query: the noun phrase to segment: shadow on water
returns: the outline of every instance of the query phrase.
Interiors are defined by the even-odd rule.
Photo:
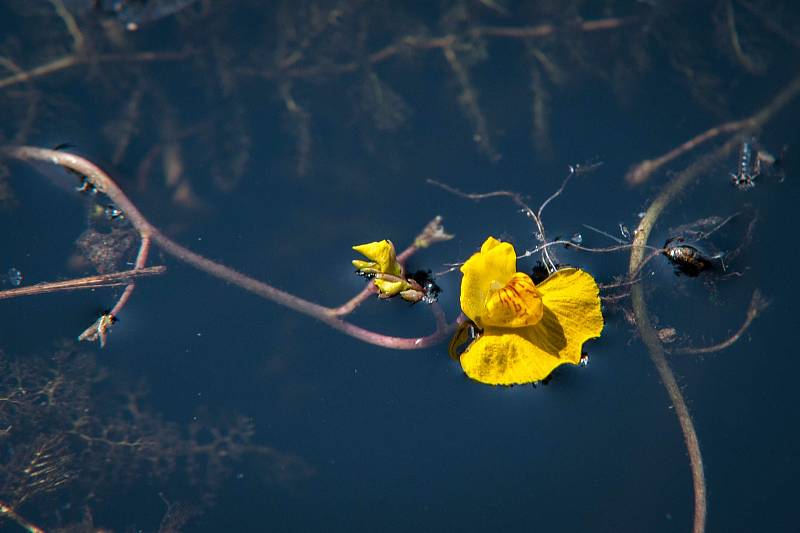
[[[0,236],[0,291],[68,280],[117,285],[0,299],[0,525],[38,530],[253,531],[493,530],[532,525],[548,531],[698,531],[697,494],[675,408],[681,391],[696,426],[708,489],[709,531],[794,531],[793,484],[800,470],[790,409],[797,366],[793,353],[793,215],[797,199],[797,104],[800,12],[794,3],[720,0],[709,3],[446,1],[417,6],[349,1],[210,2],[186,1],[89,2],[5,2],[0,9]],[[561,186],[570,166],[578,170],[542,215],[554,262],[586,269],[601,283],[606,326],[601,337],[586,344],[588,366],[561,366],[544,384],[496,388],[470,381],[447,355],[447,338],[418,350],[390,350],[328,317],[296,313],[208,275],[181,261],[168,240],[309,301],[336,308],[364,287],[350,266],[352,244],[391,238],[401,251],[436,214],[455,237],[414,253],[407,269],[438,272],[439,304],[451,322],[459,312],[460,272],[449,265],[465,261],[489,234],[516,245],[520,271],[531,272],[542,258],[536,225],[514,198],[535,208]],[[114,323],[94,323],[96,343],[78,342],[77,335],[113,309],[130,278],[103,278],[135,267],[143,227],[133,214],[89,174],[15,161],[19,144],[58,150],[44,161],[80,154],[106,171],[165,240],[153,237],[146,265],[166,265],[167,272],[141,279]],[[346,318],[365,330],[414,339],[435,329],[428,304],[370,298]],[[678,376],[674,389],[665,395],[665,375],[655,350]],[[463,196],[492,190],[520,193],[478,200]]]

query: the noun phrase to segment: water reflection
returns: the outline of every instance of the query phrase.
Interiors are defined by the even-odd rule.
[[[100,16],[112,18],[120,22],[127,30],[132,31],[139,29],[142,25],[154,22],[160,19],[174,14],[188,7],[197,0],[64,0],[64,5],[75,12],[81,13],[89,11]]]
[[[787,272],[795,256],[788,233],[796,190],[792,153],[777,148],[797,143],[797,10],[793,4],[719,0],[702,6],[651,2],[443,2],[410,6],[345,1],[259,2],[9,2],[0,7],[0,30],[9,37],[0,47],[0,135],[5,143],[51,147],[66,141],[110,174],[141,213],[173,242],[325,308],[335,309],[357,292],[349,266],[351,244],[391,238],[402,248],[438,213],[457,238],[414,253],[408,272],[442,272],[469,257],[487,234],[502,237],[528,253],[518,269],[545,272],[556,263],[580,266],[603,282],[606,330],[589,348],[592,365],[559,369],[544,387],[490,388],[466,380],[441,343],[415,353],[379,349],[194,271],[170,256],[166,240],[152,242],[147,265],[168,265],[166,274],[138,282],[101,350],[73,339],[126,297],[126,283],[102,290],[39,295],[0,301],[2,475],[0,501],[47,530],[76,525],[157,530],[161,522],[193,531],[498,529],[528,524],[555,531],[686,531],[695,523],[692,480],[680,429],[646,350],[663,350],[695,420],[709,487],[709,530],[791,531],[791,485],[800,469],[784,407],[794,401],[791,319],[795,285]],[[143,233],[129,205],[93,191],[98,182],[86,171],[58,191],[25,166],[4,157],[0,166],[0,244],[5,291],[22,272],[26,284],[129,270],[139,261]],[[435,328],[429,307],[370,298],[347,310],[348,319],[365,330],[396,336],[425,335]],[[431,178],[470,193],[511,192],[536,207],[561,186],[568,165],[594,160],[604,164],[572,180],[545,212],[546,233],[507,196],[474,202],[428,185]],[[440,305],[451,320],[459,313],[458,270],[437,276]],[[652,212],[667,182],[681,190]],[[631,251],[643,239],[641,262],[631,271]],[[675,267],[702,275],[674,276]]]

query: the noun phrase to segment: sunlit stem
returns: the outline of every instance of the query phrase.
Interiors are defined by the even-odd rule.
[[[44,530],[35,525],[20,515],[11,507],[0,501],[0,517],[4,517],[14,521],[15,522],[29,533],[44,533]]]

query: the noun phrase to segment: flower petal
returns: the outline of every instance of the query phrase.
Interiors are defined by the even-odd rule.
[[[462,282],[460,299],[463,312],[478,325],[482,327],[482,318],[486,313],[486,302],[491,290],[504,287],[516,272],[516,254],[512,245],[508,243],[503,243],[490,236],[483,244],[480,252],[473,254],[461,268],[464,277]]]
[[[480,382],[493,385],[509,385],[529,383],[539,381],[545,378],[557,367],[565,362],[556,356],[538,348],[520,334],[521,329],[511,329],[491,328],[484,331],[483,335],[474,341],[460,357],[462,368],[469,377]]]
[[[516,272],[504,287],[490,293],[486,301],[486,314],[483,318],[483,327],[492,326],[513,328],[534,325],[541,320],[543,313],[543,307],[542,298],[533,281],[526,273]]]
[[[381,273],[385,273],[400,277],[402,273],[402,269],[396,259],[396,254],[394,246],[392,242],[388,240],[383,240],[351,247],[356,251],[370,259],[374,264],[371,265],[359,260],[354,260],[353,264],[357,269],[362,270],[366,268],[371,268]]]
[[[566,357],[573,363],[579,362],[581,346],[586,340],[600,336],[604,323],[599,296],[599,289],[593,277],[585,271],[572,268],[565,268],[554,273],[537,286],[542,298],[545,309],[553,314],[568,341],[568,345],[559,352],[562,358]],[[542,324],[543,329],[548,324]],[[542,322],[546,320],[546,315]]]
[[[376,278],[373,282],[380,292],[380,296],[386,298],[394,296],[409,288],[409,284],[403,280],[389,280]]]
[[[565,363],[576,364],[580,362],[582,346],[586,340],[599,336],[603,328],[603,319],[600,307],[599,290],[592,276],[581,270],[569,268],[557,271],[538,286],[544,307],[542,319],[536,325],[515,329],[490,327],[485,329],[483,335],[471,344],[460,358],[463,370],[473,379],[487,384],[506,385],[535,382],[545,378],[558,366]]]
[[[502,243],[503,242],[491,236],[485,240],[480,249],[480,253],[486,253],[488,252]]]

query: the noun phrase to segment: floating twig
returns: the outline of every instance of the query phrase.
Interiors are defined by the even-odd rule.
[[[126,285],[138,278],[163,274],[166,270],[166,266],[152,266],[114,273],[91,276],[75,279],[52,282],[46,282],[33,285],[0,291],[0,300],[55,292],[75,290],[92,289]]]

